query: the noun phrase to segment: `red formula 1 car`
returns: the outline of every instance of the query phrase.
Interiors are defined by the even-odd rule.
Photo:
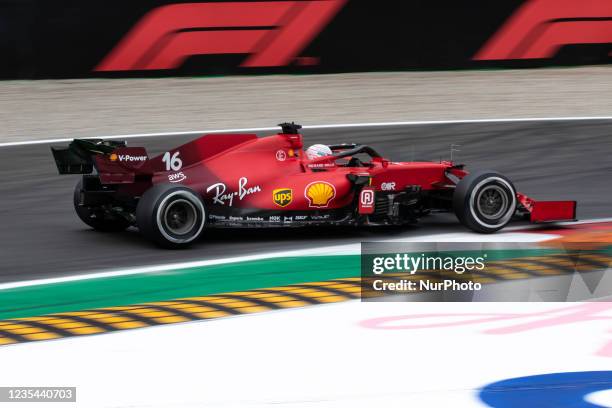
[[[321,225],[395,225],[413,223],[420,217],[433,211],[453,211],[461,223],[475,231],[489,233],[500,230],[515,216],[529,217],[532,222],[575,220],[576,201],[541,202],[516,192],[510,179],[494,171],[465,172],[463,166],[448,162],[394,162],[383,157],[368,145],[342,144],[329,146],[334,154],[309,160],[304,156],[300,125],[284,123],[280,134],[260,138],[253,134],[208,134],[151,159],[143,147],[127,147],[125,142],[104,140],[76,139],[66,148],[52,150],[60,174],[85,174],[74,190],[74,208],[83,222],[97,230],[118,231],[135,225],[145,236],[166,247],[180,247],[192,243],[205,228],[230,227],[277,227]]]

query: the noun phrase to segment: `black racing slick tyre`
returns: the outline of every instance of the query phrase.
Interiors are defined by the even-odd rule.
[[[159,184],[152,187],[143,194],[138,203],[136,211],[136,219],[139,230],[144,236],[165,248],[179,248],[186,247],[195,241],[203,230],[206,220],[206,213],[204,204],[196,192],[186,187],[169,184]]]
[[[506,177],[494,171],[487,170],[472,173],[465,177],[457,184],[453,197],[453,206],[456,216],[463,225],[477,232],[484,233],[493,233],[505,227],[511,220],[516,210],[517,204],[516,191],[511,181]]]
[[[130,222],[124,218],[111,216],[102,211],[81,205],[81,196],[83,183],[81,179],[75,187],[73,198],[74,207],[77,215],[85,224],[99,231],[106,232],[119,232],[125,230],[130,226]]]

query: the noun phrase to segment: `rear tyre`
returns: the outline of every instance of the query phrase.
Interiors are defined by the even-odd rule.
[[[74,207],[78,216],[84,223],[98,231],[107,232],[118,232],[127,229],[130,225],[130,221],[118,216],[116,217],[112,216],[101,210],[90,207],[82,206],[81,203],[82,180],[80,180],[75,187],[73,198]]]
[[[154,186],[145,192],[138,203],[136,211],[136,219],[139,230],[147,238],[166,248],[177,248],[186,247],[198,238],[204,227],[206,219],[206,214],[203,202],[195,192],[187,187],[168,184],[162,184]]]
[[[516,191],[511,181],[503,175],[493,171],[480,171],[468,175],[458,183],[453,196],[453,206],[456,216],[463,225],[477,232],[484,233],[493,233],[505,227],[510,221],[515,213],[517,205]]]

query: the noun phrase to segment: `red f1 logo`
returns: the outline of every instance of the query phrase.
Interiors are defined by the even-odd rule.
[[[375,194],[374,190],[368,187],[366,187],[361,190],[360,194],[359,203],[359,214],[371,214],[374,212],[375,202]]]
[[[152,70],[174,69],[180,67],[187,57],[194,55],[215,54],[251,54],[240,66],[245,67],[268,67],[288,65],[312,40],[338,12],[347,0],[311,0],[307,1],[280,1],[187,3],[167,5],[155,9],[146,14],[104,59],[94,70],[99,71]]]
[[[549,58],[553,57],[563,45],[574,44],[612,43],[612,1],[606,0],[528,0],[477,53],[473,59],[478,60],[535,59]]]

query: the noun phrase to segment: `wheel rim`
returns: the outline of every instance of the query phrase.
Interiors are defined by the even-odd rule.
[[[510,221],[515,211],[517,203],[513,186],[506,180],[498,176],[491,176],[483,179],[474,186],[470,195],[468,206],[473,220],[480,226],[492,230],[496,230],[502,227]],[[492,219],[488,219],[480,209],[478,205],[480,193],[494,186],[502,191],[500,192],[506,197],[507,201],[504,211],[500,211],[498,218]],[[490,210],[489,216],[494,215],[498,211]]]
[[[168,232],[174,235],[181,236],[190,233],[193,229],[197,222],[197,211],[193,203],[185,199],[178,199],[168,204],[165,209],[163,215],[164,225]]]
[[[503,216],[507,212],[509,205],[509,200],[505,190],[501,187],[497,185],[490,185],[483,188],[478,194],[476,199],[476,203],[478,211],[482,216],[484,218],[488,220],[496,220]]]

